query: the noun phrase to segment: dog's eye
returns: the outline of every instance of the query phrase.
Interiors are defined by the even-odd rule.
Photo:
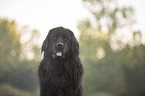
[[[54,40],[58,39],[56,38],[58,37],[53,37]]]

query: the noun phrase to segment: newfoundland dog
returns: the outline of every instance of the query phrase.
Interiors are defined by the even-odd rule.
[[[80,61],[79,54],[79,45],[72,31],[68,29],[61,27],[56,27],[58,28],[51,29],[48,34],[42,45],[41,54],[43,51],[44,55],[44,56],[39,66],[38,71],[39,80],[40,86],[40,96],[83,96],[82,89],[82,83],[83,67]]]

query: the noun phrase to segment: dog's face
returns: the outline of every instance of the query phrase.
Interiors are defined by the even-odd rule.
[[[55,28],[49,31],[49,33],[43,43],[42,47],[42,51],[44,51],[44,55],[47,57],[45,58],[50,57],[46,55],[48,54],[54,58],[56,58],[60,59],[65,58],[71,55],[72,54],[77,54],[78,56],[79,51],[78,53],[79,49],[79,45],[75,37],[74,36],[73,32],[68,29],[66,29],[62,27],[57,27],[59,28]]]
[[[60,29],[53,29],[55,30],[51,30],[49,34],[50,36],[50,40],[49,38],[50,42],[49,48],[48,51],[49,49],[52,53],[52,56],[55,58],[65,58],[65,57],[69,50],[70,45],[69,41],[70,33],[69,35],[68,31]]]

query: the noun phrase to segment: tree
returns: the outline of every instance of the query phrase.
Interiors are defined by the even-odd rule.
[[[37,73],[37,69],[40,59],[40,48],[38,44],[38,42],[40,34],[36,29],[32,30],[30,30],[30,28],[25,26],[23,27],[22,28],[17,25],[14,20],[11,21],[7,19],[1,19],[0,17],[0,39],[1,37],[0,44],[0,84],[5,83],[7,83],[19,89],[27,91],[33,91],[37,89],[38,88]],[[26,38],[25,39],[25,40],[22,39]]]
[[[114,96],[119,95],[128,96],[129,91],[128,91],[131,86],[130,81],[126,73],[128,72],[124,70],[129,70],[132,68],[134,68],[134,64],[140,64],[137,58],[134,58],[131,54],[136,50],[132,50],[132,47],[138,46],[141,44],[141,40],[137,38],[136,37],[136,36],[140,38],[141,38],[141,32],[132,30],[131,27],[134,23],[135,22],[132,17],[133,15],[133,9],[130,7],[125,7],[117,6],[117,2],[114,0],[83,0],[84,4],[92,15],[93,19],[89,20],[89,19],[81,21],[79,25],[78,26],[78,30],[79,28],[81,34],[79,39],[80,45],[80,55],[83,62],[85,68],[84,83],[84,91],[86,96],[97,96],[100,92],[104,92],[107,93],[103,96],[109,96],[106,94],[112,95],[110,96],[116,95]],[[124,29],[126,28],[130,29],[128,33],[135,37],[133,37],[128,41],[124,42],[122,36],[117,35],[119,31],[120,30]],[[130,74],[134,74],[135,70],[133,70]],[[145,74],[141,73],[141,77]],[[133,96],[139,96],[139,94],[135,95]],[[135,86],[132,88],[136,89]],[[136,61],[136,63],[133,62]]]
[[[12,69],[16,67],[19,62],[19,60],[18,60],[21,53],[22,48],[21,50],[20,37],[20,35],[18,33],[18,28],[16,23],[14,22],[16,21],[9,21],[6,19],[1,19],[0,17],[0,39],[1,37],[0,44],[0,80],[2,80],[3,76],[5,76],[7,73],[12,71]]]
[[[130,7],[119,7],[117,6],[117,2],[114,1],[116,0],[83,0],[85,5],[91,13],[93,18],[93,21],[87,20],[82,21],[78,26],[79,29],[81,33],[80,40],[87,40],[91,38],[88,38],[89,34],[91,37],[92,38],[97,40],[94,41],[97,41],[97,48],[103,47],[104,50],[106,55],[110,54],[112,51],[112,43],[119,42],[116,46],[120,46],[117,48],[119,49],[120,47],[121,49],[124,42],[121,42],[121,38],[120,40],[118,40],[119,36],[116,35],[119,29],[123,29],[125,27],[131,26],[135,22],[132,15],[133,13],[133,9]],[[114,42],[112,42],[112,39],[115,39]],[[83,36],[85,34],[88,36]],[[116,36],[117,36],[117,38],[113,38]],[[94,53],[97,51],[93,51]]]

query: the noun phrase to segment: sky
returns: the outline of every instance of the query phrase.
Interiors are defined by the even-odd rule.
[[[0,17],[5,17],[11,20],[13,20],[13,19],[21,26],[27,25],[29,26],[33,29],[38,29],[41,34],[41,43],[42,43],[46,36],[49,30],[55,27],[62,26],[63,26],[72,30],[77,37],[79,33],[77,26],[81,20],[85,19],[90,17],[90,13],[88,11],[83,5],[82,1],[80,0],[0,0]],[[124,5],[131,6],[134,8],[135,12],[135,16],[138,24],[137,28],[141,29],[141,30],[145,31],[145,10],[144,12],[145,6],[145,0],[119,0],[119,4]]]
[[[55,28],[53,27],[63,26],[72,30],[76,36],[78,33],[77,26],[79,21],[85,18],[89,15],[89,12],[84,8],[83,7],[81,0],[0,0],[0,17],[7,17],[7,18],[16,20],[16,22],[20,25],[27,25],[31,27],[32,28],[38,29],[41,33],[42,40],[44,40],[44,38],[50,29]]]

